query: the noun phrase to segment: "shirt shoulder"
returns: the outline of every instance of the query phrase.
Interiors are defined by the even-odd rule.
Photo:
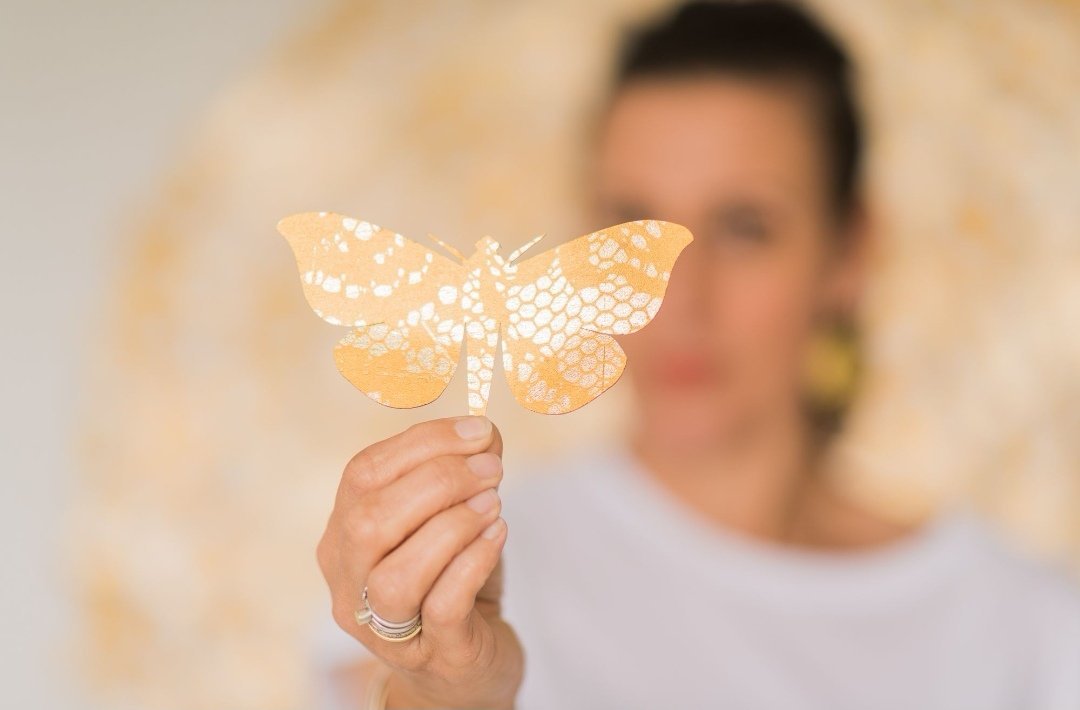
[[[999,642],[1017,653],[1016,662],[1024,665],[1029,675],[1027,687],[1032,696],[1025,706],[1047,708],[1080,708],[1080,585],[1062,560],[1052,560],[1028,550],[992,522],[973,513],[966,513],[967,532],[966,560],[955,568],[954,588],[964,595],[957,605],[957,612],[977,611],[977,616]]]
[[[1059,620],[1070,618],[1080,622],[1080,583],[1068,570],[1064,561],[1055,561],[1026,550],[1002,530],[989,521],[972,513],[966,513],[971,544],[970,553],[973,563],[971,569],[977,577],[976,581],[990,593],[1024,603],[1025,607],[1035,610],[1045,610]]]

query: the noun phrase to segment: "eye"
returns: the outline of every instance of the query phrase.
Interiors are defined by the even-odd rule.
[[[716,220],[717,235],[722,239],[733,239],[750,243],[759,243],[767,241],[770,235],[770,226],[766,215],[758,208],[752,206],[744,205],[723,210]]]
[[[641,203],[628,199],[602,199],[599,203],[600,221],[606,224],[619,224],[637,220],[655,218]]]

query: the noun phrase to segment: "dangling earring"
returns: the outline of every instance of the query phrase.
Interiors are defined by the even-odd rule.
[[[804,365],[804,387],[806,397],[811,408],[818,413],[834,417],[840,416],[850,406],[857,388],[861,367],[858,344],[858,334],[853,319],[835,317],[815,331],[811,337]]]

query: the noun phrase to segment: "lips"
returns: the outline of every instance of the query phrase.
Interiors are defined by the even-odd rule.
[[[699,385],[713,378],[717,370],[704,353],[697,351],[695,352],[678,352],[668,353],[660,359],[657,371],[658,378],[667,385],[683,387]]]

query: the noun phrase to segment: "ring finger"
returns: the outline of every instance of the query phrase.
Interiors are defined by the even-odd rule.
[[[501,502],[494,488],[488,488],[464,502],[454,505],[429,519],[421,527],[381,560],[370,572],[367,579],[369,607],[386,620],[395,622],[409,619],[417,614],[426,595],[449,562],[474,539],[497,517],[501,508]]]

